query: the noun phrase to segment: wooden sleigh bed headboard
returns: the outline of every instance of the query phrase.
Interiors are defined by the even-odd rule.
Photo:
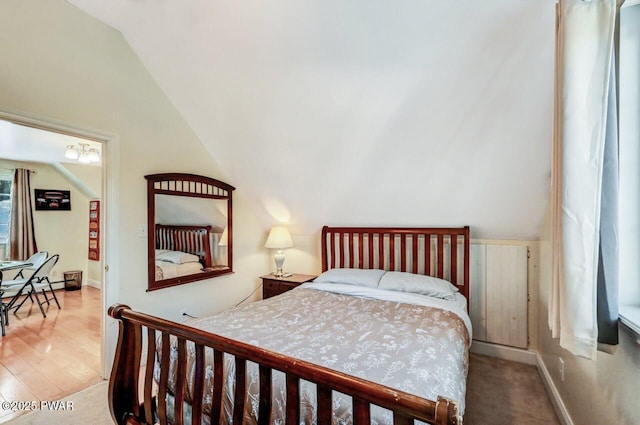
[[[233,423],[242,424],[245,405],[251,402],[247,394],[248,362],[257,363],[259,370],[258,425],[270,424],[272,408],[272,372],[276,370],[285,373],[286,391],[286,425],[300,424],[301,380],[317,384],[317,424],[324,425],[332,424],[332,398],[334,390],[352,397],[353,424],[371,424],[370,410],[373,404],[393,411],[393,424],[413,425],[415,420],[438,425],[461,425],[457,402],[440,396],[431,400],[285,355],[174,322],[133,311],[129,307],[117,304],[109,308],[109,315],[119,322],[119,337],[109,384],[109,404],[113,420],[119,424],[138,424],[167,423],[167,406],[169,371],[173,374],[177,389],[173,398],[175,424],[183,424],[183,413],[190,409],[191,423],[199,424],[206,413],[211,424],[220,423],[223,394],[223,357],[228,354],[234,356],[235,372],[233,403]],[[323,227],[322,234],[323,270],[339,267],[360,268],[382,268],[387,270],[410,271],[447,278],[458,285],[463,294],[468,295],[469,269],[469,227],[438,229]],[[213,353],[213,393],[204,394],[204,382],[207,371],[204,352]],[[187,369],[188,350],[196,353],[192,368]],[[204,397],[212,399],[210,412],[204,413],[203,402]],[[161,345],[161,361],[156,365],[157,340]],[[194,388],[187,388],[188,374],[194,374]],[[159,367],[159,383],[154,382],[154,367]],[[170,341],[176,341],[175,352],[170,354]],[[175,369],[170,366],[170,358],[176,358]]]
[[[204,268],[208,268],[212,266],[211,244],[211,234],[212,226],[208,225],[204,226],[170,225],[156,224],[155,235],[156,245],[156,249],[165,249],[175,251],[179,251],[197,255]]]
[[[321,231],[322,271],[334,268],[382,269],[389,271],[399,271],[432,276],[447,280],[457,285],[461,294],[469,299],[470,226],[454,228],[397,228],[375,227],[334,227],[324,226]]]

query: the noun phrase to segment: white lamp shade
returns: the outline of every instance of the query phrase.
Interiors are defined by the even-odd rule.
[[[293,247],[293,242],[290,234],[286,227],[277,226],[272,228],[267,239],[265,243],[265,248],[278,249],[288,248]]]
[[[71,159],[77,160],[79,157],[79,153],[78,149],[74,146],[69,144],[66,148],[65,153],[65,157]]]
[[[100,158],[98,150],[94,148],[90,148],[88,152],[88,155],[90,162],[96,162],[96,163],[100,161]]]

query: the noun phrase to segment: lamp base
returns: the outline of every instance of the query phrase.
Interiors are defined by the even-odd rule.
[[[293,276],[293,274],[291,273],[281,271],[283,270],[279,270],[275,272],[273,272],[270,274],[277,278],[284,278]]]
[[[292,275],[289,273],[284,273],[283,271],[284,255],[282,250],[278,250],[275,255],[274,258],[276,266],[276,272],[272,273],[276,278],[288,277]]]

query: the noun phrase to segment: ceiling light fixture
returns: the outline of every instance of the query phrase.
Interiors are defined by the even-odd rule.
[[[65,157],[69,159],[76,160],[82,163],[95,163],[100,162],[100,154],[96,148],[88,148],[89,144],[85,143],[79,143],[80,147],[73,145],[67,145],[65,151]]]

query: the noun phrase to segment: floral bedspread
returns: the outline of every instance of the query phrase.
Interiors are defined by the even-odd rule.
[[[359,297],[303,288],[299,288],[272,298],[229,310],[213,316],[191,321],[188,325],[347,373],[432,400],[442,396],[457,400],[461,416],[464,409],[470,338],[465,323],[457,314],[440,308]],[[249,396],[244,423],[256,423],[259,397],[258,365],[250,363],[247,368]],[[273,371],[273,424],[283,423],[286,391],[283,372]],[[304,381],[300,389],[302,423],[315,423],[316,387]],[[224,397],[225,423],[230,423],[233,411],[234,363],[232,355],[225,355],[225,379],[226,393],[232,395]],[[333,423],[344,424],[351,423],[351,397],[334,395]],[[373,423],[393,424],[391,412],[375,407],[371,411]],[[206,383],[209,389],[213,382],[212,361],[208,352]],[[194,364],[193,345],[188,345],[189,357],[187,369],[192,377]],[[211,397],[204,400],[204,411],[209,413]],[[169,388],[174,388],[173,373],[170,373]],[[175,347],[171,351],[172,360],[178,357]]]

